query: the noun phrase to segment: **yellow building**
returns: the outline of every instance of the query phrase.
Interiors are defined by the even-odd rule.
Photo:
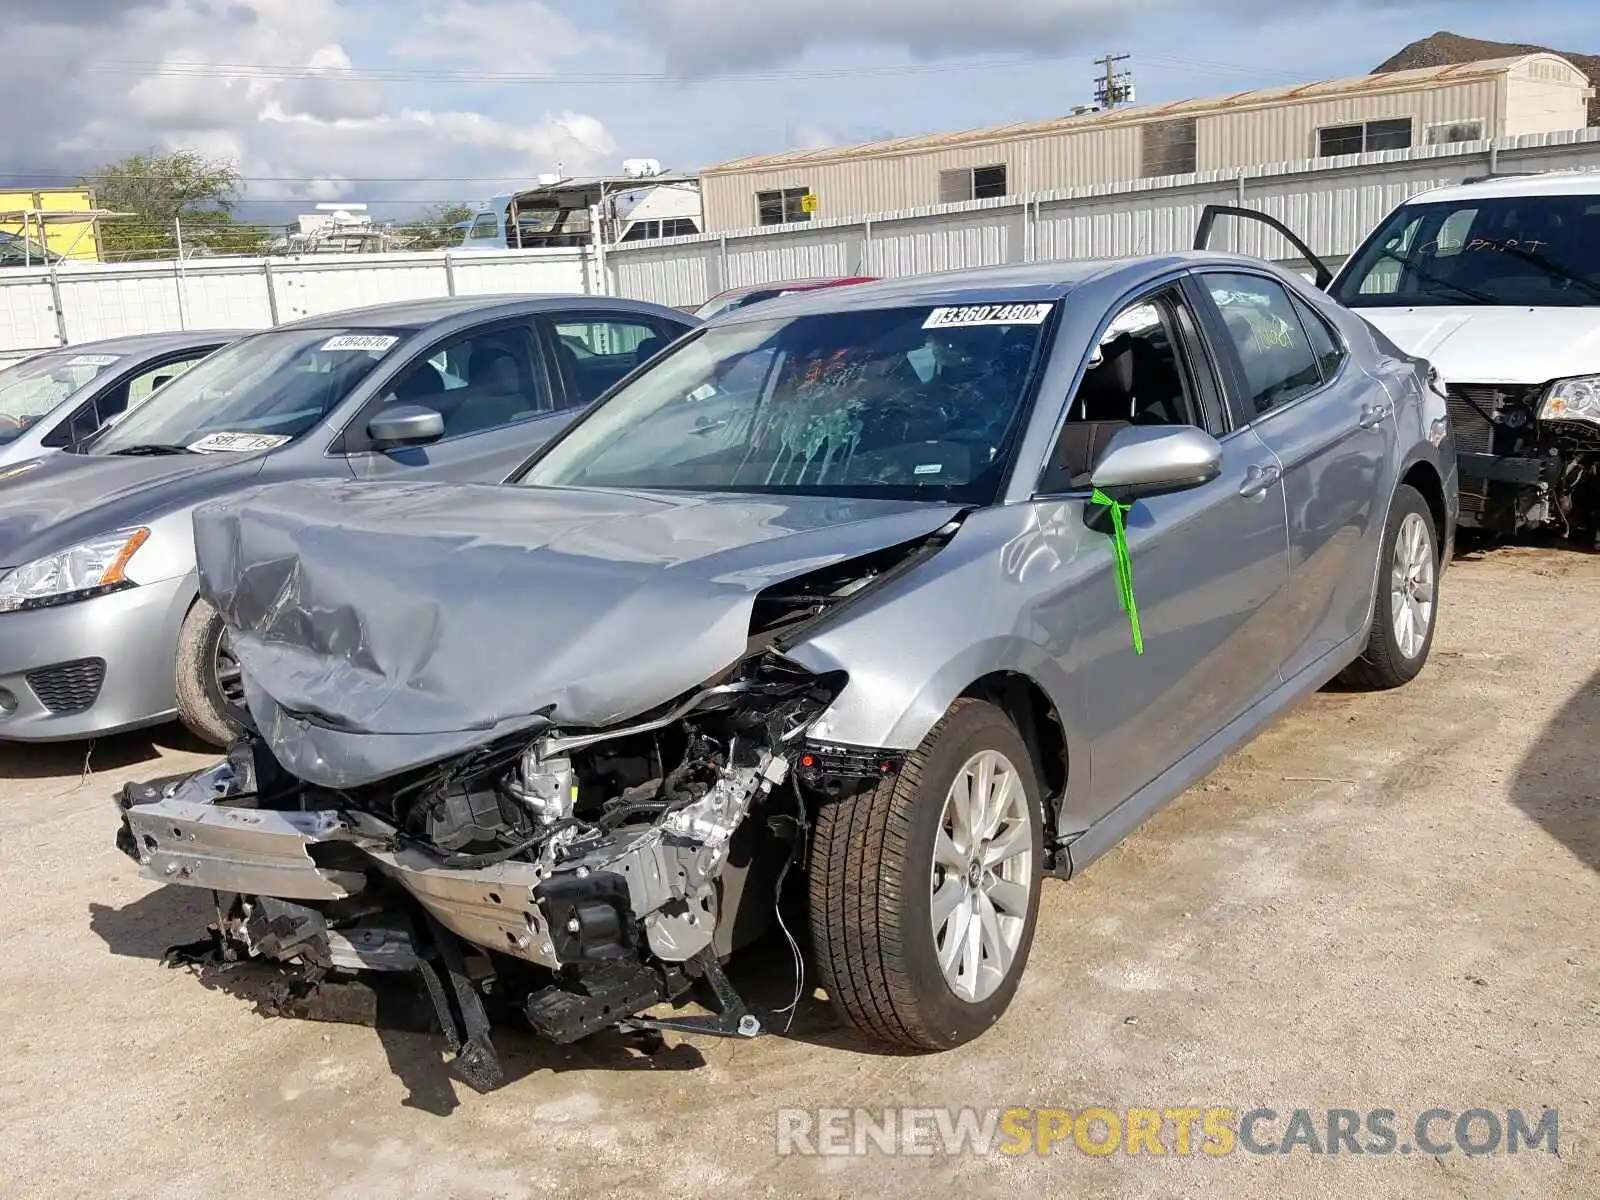
[[[40,245],[42,223],[44,244],[53,253],[72,260],[99,261],[100,253],[97,226],[91,216],[79,221],[64,219],[61,214],[82,212],[88,214],[94,212],[93,195],[86,189],[0,190],[0,242],[12,242],[25,236],[35,255]]]

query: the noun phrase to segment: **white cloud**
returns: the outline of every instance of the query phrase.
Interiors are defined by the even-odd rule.
[[[550,71],[557,60],[589,53],[624,50],[625,44],[605,34],[582,30],[565,16],[538,0],[494,0],[487,2],[452,0],[441,7],[426,10],[414,24],[414,31],[393,46],[391,52],[396,58],[467,62],[491,71],[533,73]]]
[[[152,148],[191,148],[235,159],[248,182],[244,202],[290,198],[371,200],[410,196],[429,201],[493,190],[492,180],[530,178],[560,162],[571,172],[601,171],[617,147],[598,117],[575,111],[534,112],[512,124],[464,107],[398,104],[389,85],[360,74],[358,66],[388,66],[386,62],[353,63],[353,46],[364,33],[337,0],[167,0],[159,4],[125,8],[120,20],[85,12],[63,56],[59,25],[77,13],[69,4],[54,14],[56,29],[37,22],[8,25],[8,38],[18,57],[0,77],[0,111],[50,116],[10,122],[0,154],[0,171],[85,170],[131,152]],[[317,74],[293,77],[301,67]]]
[[[992,52],[1053,53],[1099,49],[1098,40],[1112,34],[1151,32],[1162,22],[1201,15],[1220,26],[1246,20],[1258,23],[1291,21],[1331,9],[1437,9],[1438,0],[1213,0],[1202,8],[1189,0],[1006,0],[976,6],[969,0],[822,0],[800,5],[788,0],[628,0],[631,7],[672,70],[700,79],[789,62],[815,46],[855,44],[903,48],[919,59]],[[1472,7],[1478,0],[1457,0],[1457,7]]]

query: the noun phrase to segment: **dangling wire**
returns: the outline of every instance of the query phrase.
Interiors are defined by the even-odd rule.
[[[787,874],[803,845],[809,829],[804,802],[797,778],[791,774],[790,779],[797,806],[797,832],[789,855],[779,873],[775,889],[775,912],[778,925],[789,945],[794,960],[796,975],[795,991],[790,1004],[774,1012],[788,1014],[783,1031],[786,1035],[791,1027],[804,992],[804,959],[798,944],[785,923],[782,908],[783,885]]]

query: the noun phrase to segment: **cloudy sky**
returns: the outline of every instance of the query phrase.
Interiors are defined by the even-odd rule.
[[[573,175],[615,170],[623,157],[651,157],[688,169],[739,155],[1058,115],[1092,98],[1093,59],[1108,50],[1130,52],[1141,102],[1366,72],[1404,43],[1437,30],[1600,52],[1600,6],[1588,0],[1406,2],[1399,0],[840,0],[6,0],[0,185],[47,185],[137,149],[186,147],[235,158],[246,177],[251,216],[283,221],[315,200],[369,201],[388,216],[430,201],[472,200],[558,166]]]

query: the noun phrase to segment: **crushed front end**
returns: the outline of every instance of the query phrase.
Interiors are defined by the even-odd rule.
[[[1503,535],[1552,529],[1576,540],[1592,541],[1600,520],[1600,381],[1579,378],[1546,385],[1450,384],[1448,410],[1461,474],[1461,524]]]
[[[321,980],[367,971],[411,973],[430,998],[464,1081],[485,1090],[501,1081],[483,1000],[514,1009],[541,1036],[566,1043],[610,1027],[689,1030],[752,1037],[765,1027],[731,987],[718,965],[735,947],[763,934],[791,860],[804,846],[807,818],[802,796],[805,732],[842,686],[842,679],[818,677],[767,649],[665,707],[607,729],[560,728],[549,722],[398,776],[343,790],[311,785],[288,772],[257,733],[238,741],[223,762],[193,775],[129,785],[121,791],[118,844],[151,880],[211,890],[217,899],[210,954],[223,961],[268,960]],[[645,1010],[686,998],[697,979],[709,986],[718,1014],[645,1018]]]

